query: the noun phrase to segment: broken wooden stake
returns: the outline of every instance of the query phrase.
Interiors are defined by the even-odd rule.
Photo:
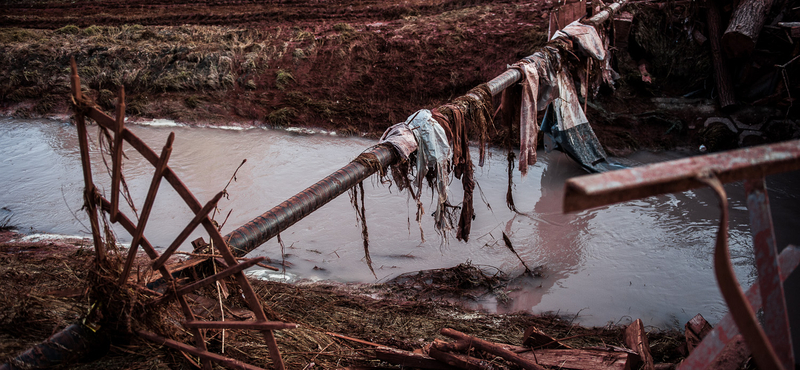
[[[654,361],[651,353],[650,352],[649,341],[645,332],[643,323],[640,318],[630,324],[624,333],[624,337],[626,345],[637,352],[643,363],[643,369],[648,370],[654,370]]]
[[[709,333],[713,330],[712,326],[705,320],[701,314],[698,314],[685,324],[685,332],[686,344],[688,353],[691,353],[703,339]]]

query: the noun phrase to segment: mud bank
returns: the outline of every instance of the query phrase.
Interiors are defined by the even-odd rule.
[[[567,345],[577,347],[616,345],[623,346],[623,322],[599,328],[586,328],[573,324],[574,317],[560,317],[555,314],[537,316],[526,314],[488,314],[472,311],[428,291],[447,292],[454,296],[491,294],[490,290],[501,288],[502,282],[495,277],[484,275],[473,267],[461,266],[428,273],[424,279],[405,285],[399,282],[364,285],[319,283],[309,284],[289,284],[261,281],[252,282],[271,319],[298,322],[299,328],[278,333],[280,347],[288,368],[339,368],[351,366],[382,366],[373,356],[374,347],[333,336],[329,333],[410,351],[421,348],[435,339],[444,339],[439,333],[440,328],[448,327],[489,340],[519,345],[525,329],[534,325],[555,338],[571,338],[561,341]],[[94,255],[89,240],[48,239],[31,241],[7,230],[0,233],[0,275],[4,280],[0,320],[0,362],[6,360],[77,320],[89,310],[86,296],[89,286],[89,275]],[[155,369],[195,367],[195,359],[151,344],[134,336],[116,338],[98,356],[105,354],[101,359],[71,367],[75,369],[123,368],[132,369]],[[246,332],[233,333],[228,331],[224,342],[225,354],[261,367],[267,364],[267,350],[259,338]],[[652,352],[656,363],[676,363],[682,358],[683,336],[681,332],[648,330]],[[223,341],[220,333],[209,341],[210,348],[221,348]],[[427,278],[436,286],[422,287]]]

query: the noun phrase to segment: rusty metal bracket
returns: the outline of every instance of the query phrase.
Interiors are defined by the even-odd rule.
[[[780,265],[770,214],[768,198],[764,179],[766,175],[789,171],[800,170],[800,140],[683,159],[570,179],[565,183],[564,212],[572,212],[655,195],[684,191],[709,185],[718,196],[722,212],[714,256],[714,264],[717,281],[731,313],[720,322],[720,327],[702,342],[696,351],[682,364],[681,368],[704,368],[711,364],[727,342],[740,330],[759,367],[772,369],[795,368],[788,319],[782,282],[798,263]],[[727,201],[722,183],[744,180],[754,242],[758,280],[745,296],[733,273],[727,246]],[[760,306],[764,308],[764,329],[759,325],[754,313]],[[792,247],[787,249],[793,256],[796,249]]]

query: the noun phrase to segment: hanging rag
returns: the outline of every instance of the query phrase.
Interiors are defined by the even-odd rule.
[[[575,49],[586,56],[591,57],[599,61],[605,60],[606,52],[602,41],[594,26],[583,24],[578,21],[574,21],[561,30],[555,32],[550,41],[562,38],[569,38],[575,45]]]
[[[417,198],[421,196],[422,180],[428,177],[432,187],[436,190],[438,196],[437,206],[434,214],[435,224],[439,230],[447,230],[452,228],[446,209],[447,204],[448,186],[451,152],[446,133],[443,127],[433,118],[430,110],[422,109],[409,117],[405,123],[414,135],[418,146],[416,167],[417,171],[416,180],[417,192]]]
[[[418,149],[417,141],[414,136],[414,135],[405,122],[401,122],[389,127],[383,134],[378,143],[383,143],[387,142],[391,144],[405,160],[409,160],[409,155]]]
[[[432,116],[445,130],[448,134],[453,152],[453,172],[455,177],[460,179],[462,183],[463,192],[463,197],[461,205],[461,210],[456,233],[456,239],[463,241],[468,241],[471,228],[471,222],[474,216],[473,199],[473,194],[475,186],[474,175],[474,167],[472,163],[468,143],[469,143],[463,113],[460,109],[446,109],[441,108],[432,110]],[[439,109],[443,109],[447,114],[440,112]]]

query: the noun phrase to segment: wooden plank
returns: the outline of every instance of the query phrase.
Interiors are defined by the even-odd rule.
[[[576,349],[543,349],[530,352],[519,353],[519,355],[528,359],[537,361],[539,365],[562,369],[581,370],[591,369],[596,370],[622,370],[629,369],[628,362],[635,363],[634,355],[624,352]]]
[[[113,168],[112,173],[112,186],[110,220],[115,223],[117,220],[119,209],[119,204],[120,184],[122,175],[121,172],[123,153],[122,147],[123,139],[122,131],[124,130],[125,106],[125,97],[124,86],[119,89],[116,113],[116,128],[114,138],[113,156],[112,163]]]
[[[649,341],[645,332],[643,323],[641,319],[637,319],[627,327],[624,333],[624,339],[627,346],[637,352],[643,363],[642,369],[647,370],[654,370],[654,361],[650,350]]]
[[[432,357],[423,354],[385,347],[375,349],[376,358],[405,368],[414,368],[440,370],[444,370],[453,369],[453,367],[437,360]]]
[[[191,320],[183,323],[184,326],[188,328],[213,329],[235,329],[258,330],[274,330],[293,329],[297,327],[297,325],[293,323],[288,323],[277,321],[209,321]]]

